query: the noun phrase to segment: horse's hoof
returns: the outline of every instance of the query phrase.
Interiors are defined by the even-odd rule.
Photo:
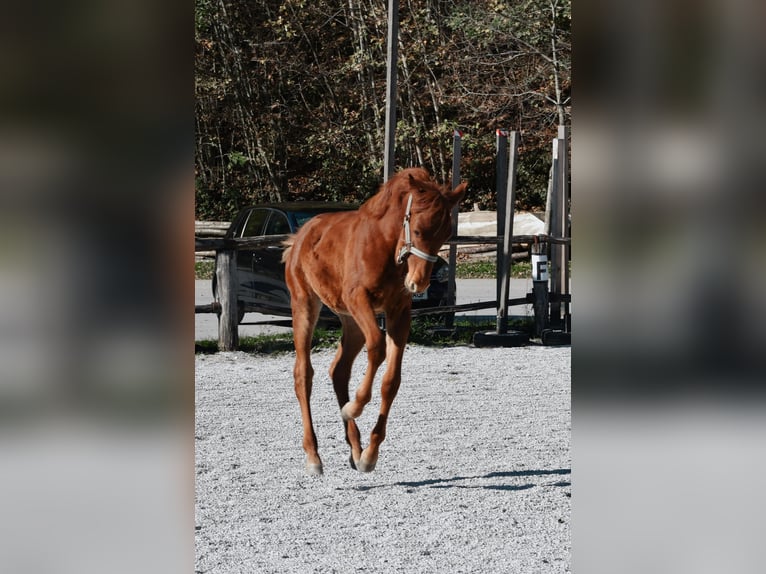
[[[378,461],[368,462],[362,457],[357,461],[356,465],[356,469],[360,472],[371,472],[375,469],[375,465],[378,464]]]
[[[306,474],[313,476],[318,476],[323,474],[323,467],[321,463],[317,464],[306,464]]]
[[[354,460],[353,455],[350,455],[349,458],[349,463],[352,469],[357,470],[357,462]]]

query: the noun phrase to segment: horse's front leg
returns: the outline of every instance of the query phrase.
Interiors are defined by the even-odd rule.
[[[387,421],[392,404],[398,392],[401,381],[401,364],[409,333],[411,320],[409,310],[407,310],[390,317],[387,313],[386,354],[387,367],[382,380],[381,393],[381,406],[378,420],[371,434],[369,445],[363,451],[356,468],[363,472],[370,472],[376,467],[380,446],[386,436]]]
[[[377,371],[386,356],[386,349],[385,338],[377,323],[374,310],[366,292],[359,289],[346,303],[350,310],[353,318],[364,336],[364,340],[367,350],[367,368],[362,380],[356,390],[355,397],[344,405],[341,410],[341,414],[344,420],[357,419],[362,413],[364,408],[371,399],[372,385]]]

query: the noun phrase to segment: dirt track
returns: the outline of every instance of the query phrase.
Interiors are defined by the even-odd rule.
[[[325,474],[319,478],[304,476],[299,412],[292,388],[293,355],[258,357],[238,352],[196,357],[197,572],[221,573],[390,572],[502,572],[506,573],[569,572],[570,460],[570,348],[537,348],[497,349],[409,347],[405,353],[402,386],[394,406],[376,470],[368,475],[351,470],[337,404],[326,372],[334,352],[322,350],[313,356],[316,373],[312,406]],[[372,402],[359,420],[365,445],[379,407],[379,373]],[[359,380],[365,363],[360,355],[351,386]]]

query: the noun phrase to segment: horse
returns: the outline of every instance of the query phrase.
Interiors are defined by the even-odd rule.
[[[410,329],[412,295],[426,291],[439,249],[452,233],[451,211],[464,195],[467,184],[463,182],[453,190],[439,184],[423,168],[409,168],[399,172],[382,185],[376,194],[354,211],[322,213],[311,219],[285,241],[284,257],[286,282],[290,293],[295,353],[294,376],[295,393],[300,406],[307,474],[319,475],[323,472],[310,406],[314,372],[310,356],[313,333],[323,303],[339,317],[341,324],[341,339],[329,372],[341,412],[346,441],[351,449],[349,465],[360,472],[372,472],[377,464],[380,445],[385,439],[388,416],[401,382],[401,364]],[[384,359],[387,364],[382,380],[380,412],[366,448],[362,449],[360,432],[355,421],[371,399],[373,380]],[[353,362],[364,346],[367,352],[367,368],[352,401],[348,389]],[[376,316],[379,312],[385,315],[385,335],[380,328]]]

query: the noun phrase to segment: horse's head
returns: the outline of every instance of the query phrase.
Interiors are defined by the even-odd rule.
[[[404,210],[402,235],[397,245],[397,263],[402,264],[407,263],[407,271],[404,282],[406,289],[413,294],[423,292],[428,288],[434,263],[437,261],[437,253],[445,241],[450,237],[452,228],[451,215],[452,209],[464,195],[467,186],[464,182],[451,191],[448,186],[441,186],[431,179],[425,170],[415,169],[399,173],[408,178],[406,188],[401,197]]]

